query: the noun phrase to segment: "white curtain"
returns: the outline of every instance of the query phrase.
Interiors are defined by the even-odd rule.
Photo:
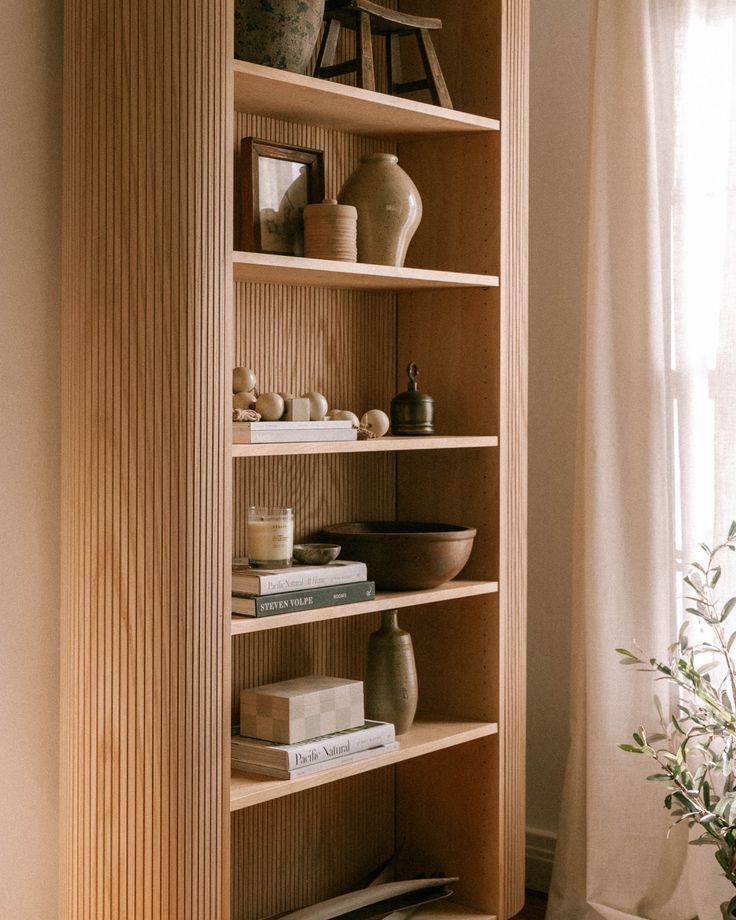
[[[735,893],[718,872],[711,849],[688,847],[684,827],[669,835],[661,785],[644,782],[653,766],[616,749],[640,723],[656,724],[651,677],[620,667],[614,648],[635,642],[661,655],[677,633],[679,584],[684,565],[696,558],[696,543],[723,537],[736,513],[736,0],[598,0],[595,34],[586,302],[579,409],[572,676],[572,740],[547,920],[650,918],[654,920],[720,920],[719,903]]]

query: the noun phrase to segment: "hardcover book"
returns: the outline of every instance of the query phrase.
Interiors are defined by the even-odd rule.
[[[350,421],[330,421],[298,422],[278,421],[276,422],[233,422],[233,444],[308,442],[313,441],[356,441],[358,433]]]
[[[382,745],[393,743],[395,739],[395,729],[393,724],[385,722],[367,721],[362,725],[299,743],[291,744],[282,744],[254,738],[245,738],[235,734],[231,741],[231,757],[233,761],[246,762],[284,770],[291,770],[355,753]]]
[[[337,586],[332,586],[260,596],[243,597],[234,595],[231,600],[232,613],[245,616],[268,616],[361,602],[375,599],[375,581],[363,581],[355,583]]]
[[[294,779],[320,772],[324,770],[346,765],[398,750],[400,746],[398,742],[393,742],[388,744],[334,758],[326,761],[316,763],[306,766],[288,770],[246,762],[231,760],[231,766],[235,770],[259,774],[276,779]]]
[[[245,559],[234,561],[232,571],[232,595],[268,595],[326,586],[363,582],[367,580],[367,568],[365,563],[342,560],[319,566],[292,566],[288,568],[268,570],[251,567]]]

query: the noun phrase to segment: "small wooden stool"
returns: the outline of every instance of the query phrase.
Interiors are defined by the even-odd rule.
[[[315,77],[326,78],[356,72],[359,87],[375,91],[375,75],[371,35],[385,35],[389,93],[398,95],[429,88],[434,104],[449,108],[453,107],[431,37],[431,31],[441,29],[442,23],[440,19],[416,16],[388,9],[368,0],[327,0],[325,12],[325,28],[315,67]],[[400,37],[412,34],[416,36],[424,67],[426,78],[403,83],[400,51]],[[341,26],[354,31],[356,35],[356,58],[334,65],[337,43]]]

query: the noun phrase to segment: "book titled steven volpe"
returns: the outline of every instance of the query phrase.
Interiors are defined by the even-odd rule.
[[[239,595],[263,595],[290,592],[307,589],[358,582],[364,582],[367,578],[367,568],[365,563],[339,560],[328,564],[316,566],[301,565],[278,569],[261,569],[249,566],[246,559],[233,561],[232,576],[232,593]]]
[[[375,581],[363,581],[357,583],[304,590],[271,595],[247,597],[233,595],[231,599],[232,612],[239,615],[250,616],[266,616],[296,612],[326,607],[356,603],[375,599]]]

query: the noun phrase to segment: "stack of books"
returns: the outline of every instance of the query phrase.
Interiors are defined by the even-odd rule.
[[[231,765],[234,770],[255,773],[277,779],[292,779],[305,776],[331,768],[355,762],[398,749],[393,723],[366,721],[363,725],[298,743],[286,744],[233,735],[231,747]]]
[[[234,769],[261,774],[278,779],[292,779],[379,755],[397,749],[394,724],[365,720],[363,682],[325,676],[313,675],[242,690],[240,696],[240,734],[233,737],[231,743],[231,764]]]
[[[367,580],[366,564],[360,562],[336,561],[326,565],[316,566],[293,566],[289,568],[269,570],[251,567],[246,564],[234,564],[232,575],[232,612],[238,615],[260,617],[360,602],[375,599],[375,583]]]

